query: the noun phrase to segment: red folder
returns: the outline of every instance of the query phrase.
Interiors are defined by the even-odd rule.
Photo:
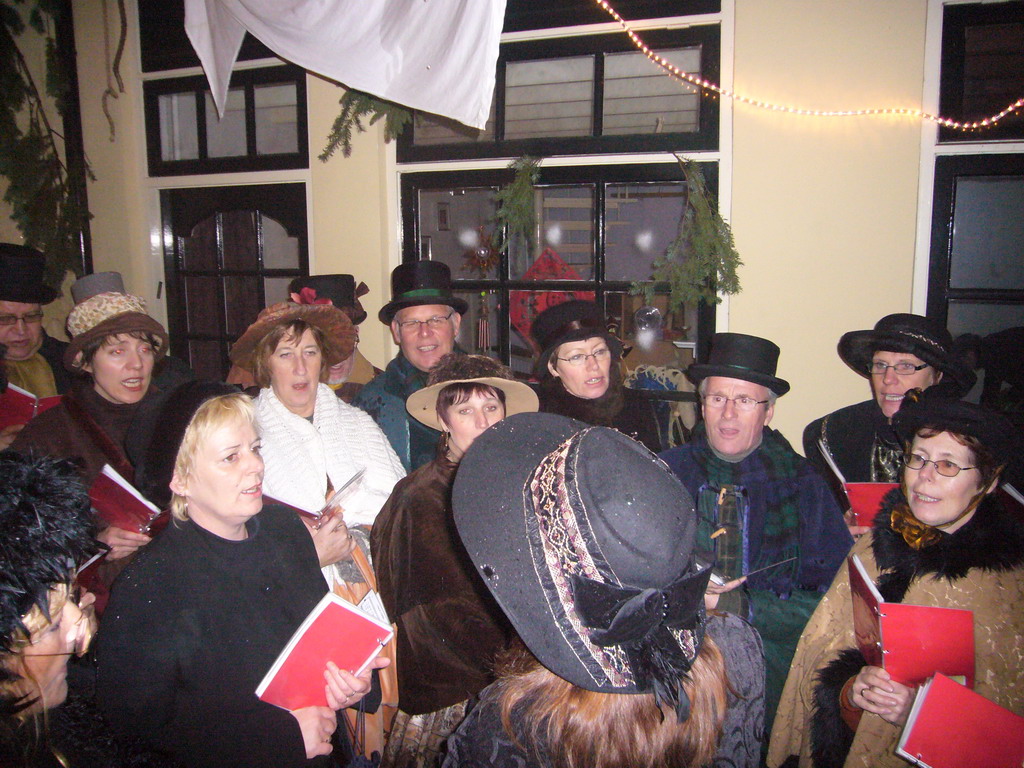
[[[9,382],[7,389],[0,396],[0,429],[13,425],[23,425],[37,415],[58,404],[61,399],[60,395],[42,398],[38,398],[33,394]]]
[[[148,500],[109,465],[105,465],[89,489],[89,494],[93,507],[101,519],[111,526],[152,536],[164,528],[169,518],[169,514],[160,510]]]
[[[1020,768],[1024,763],[1024,718],[940,674],[936,676],[919,690],[897,748],[897,753],[914,764],[930,768]]]
[[[963,678],[969,688],[974,686],[975,658],[973,623],[973,612],[969,610],[886,602],[882,598],[857,555],[848,558],[856,640],[859,647],[869,665],[882,667],[898,682],[911,687],[920,685],[936,673]]]
[[[843,483],[850,506],[855,516],[855,524],[859,526],[871,526],[880,508],[883,497],[892,490],[899,487],[897,483],[856,482],[858,483]]]
[[[289,710],[294,710],[310,706],[327,706],[324,673],[328,660],[333,662],[340,668],[359,675],[393,637],[392,628],[329,591],[302,623],[258,686],[256,693],[261,700]]]

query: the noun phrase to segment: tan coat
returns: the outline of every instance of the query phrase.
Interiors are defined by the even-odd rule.
[[[1018,566],[1015,570],[996,572],[972,567],[963,578],[952,581],[929,574],[911,581],[902,603],[969,609],[973,611],[976,659],[976,692],[1024,716],[1024,569]],[[781,765],[789,755],[799,755],[801,768],[811,767],[810,721],[816,673],[832,660],[840,650],[855,647],[848,568],[843,566],[803,632],[783,693],[772,731],[768,761],[771,768]],[[864,712],[843,768],[906,768],[907,762],[894,754],[902,729],[890,724],[877,715]],[[870,532],[857,542],[851,552],[859,555],[871,577],[877,582],[878,570],[871,547],[872,537]]]

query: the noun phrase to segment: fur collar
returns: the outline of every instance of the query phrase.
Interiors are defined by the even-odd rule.
[[[880,514],[875,518],[872,548],[881,575],[879,579],[879,590],[887,601],[900,602],[913,579],[931,573],[952,582],[963,577],[973,568],[992,571],[1005,571],[1020,567],[1024,561],[1024,524],[1019,515],[1007,509],[997,494],[991,494],[982,501],[971,520],[953,534],[944,535],[939,542],[918,551],[911,549],[900,535],[889,527],[891,511],[896,504],[905,501],[902,492],[897,488],[885,497]]]
[[[560,378],[553,376],[548,376],[542,380],[538,388],[541,405],[540,411],[566,416],[596,426],[612,426],[616,418],[622,410],[624,405],[623,385],[620,377],[614,375],[614,371],[609,376],[610,382],[608,390],[599,398],[591,400],[575,396],[566,390]]]

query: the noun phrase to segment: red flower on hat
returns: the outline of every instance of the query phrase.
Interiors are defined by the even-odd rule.
[[[331,298],[318,298],[315,289],[310,287],[304,287],[297,293],[291,293],[290,296],[295,303],[307,305],[333,305]]]

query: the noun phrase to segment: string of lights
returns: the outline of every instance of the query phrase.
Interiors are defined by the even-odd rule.
[[[622,16],[605,0],[593,0],[598,5],[620,24],[635,47],[655,64],[677,79],[697,87],[704,92],[757,108],[801,116],[824,117],[899,116],[929,121],[945,127],[966,132],[991,128],[1000,120],[1024,107],[1024,96],[997,113],[978,121],[964,122],[926,112],[920,109],[903,107],[887,107],[841,110],[819,110],[774,103],[750,97],[681,70],[651,49],[639,36]]]

